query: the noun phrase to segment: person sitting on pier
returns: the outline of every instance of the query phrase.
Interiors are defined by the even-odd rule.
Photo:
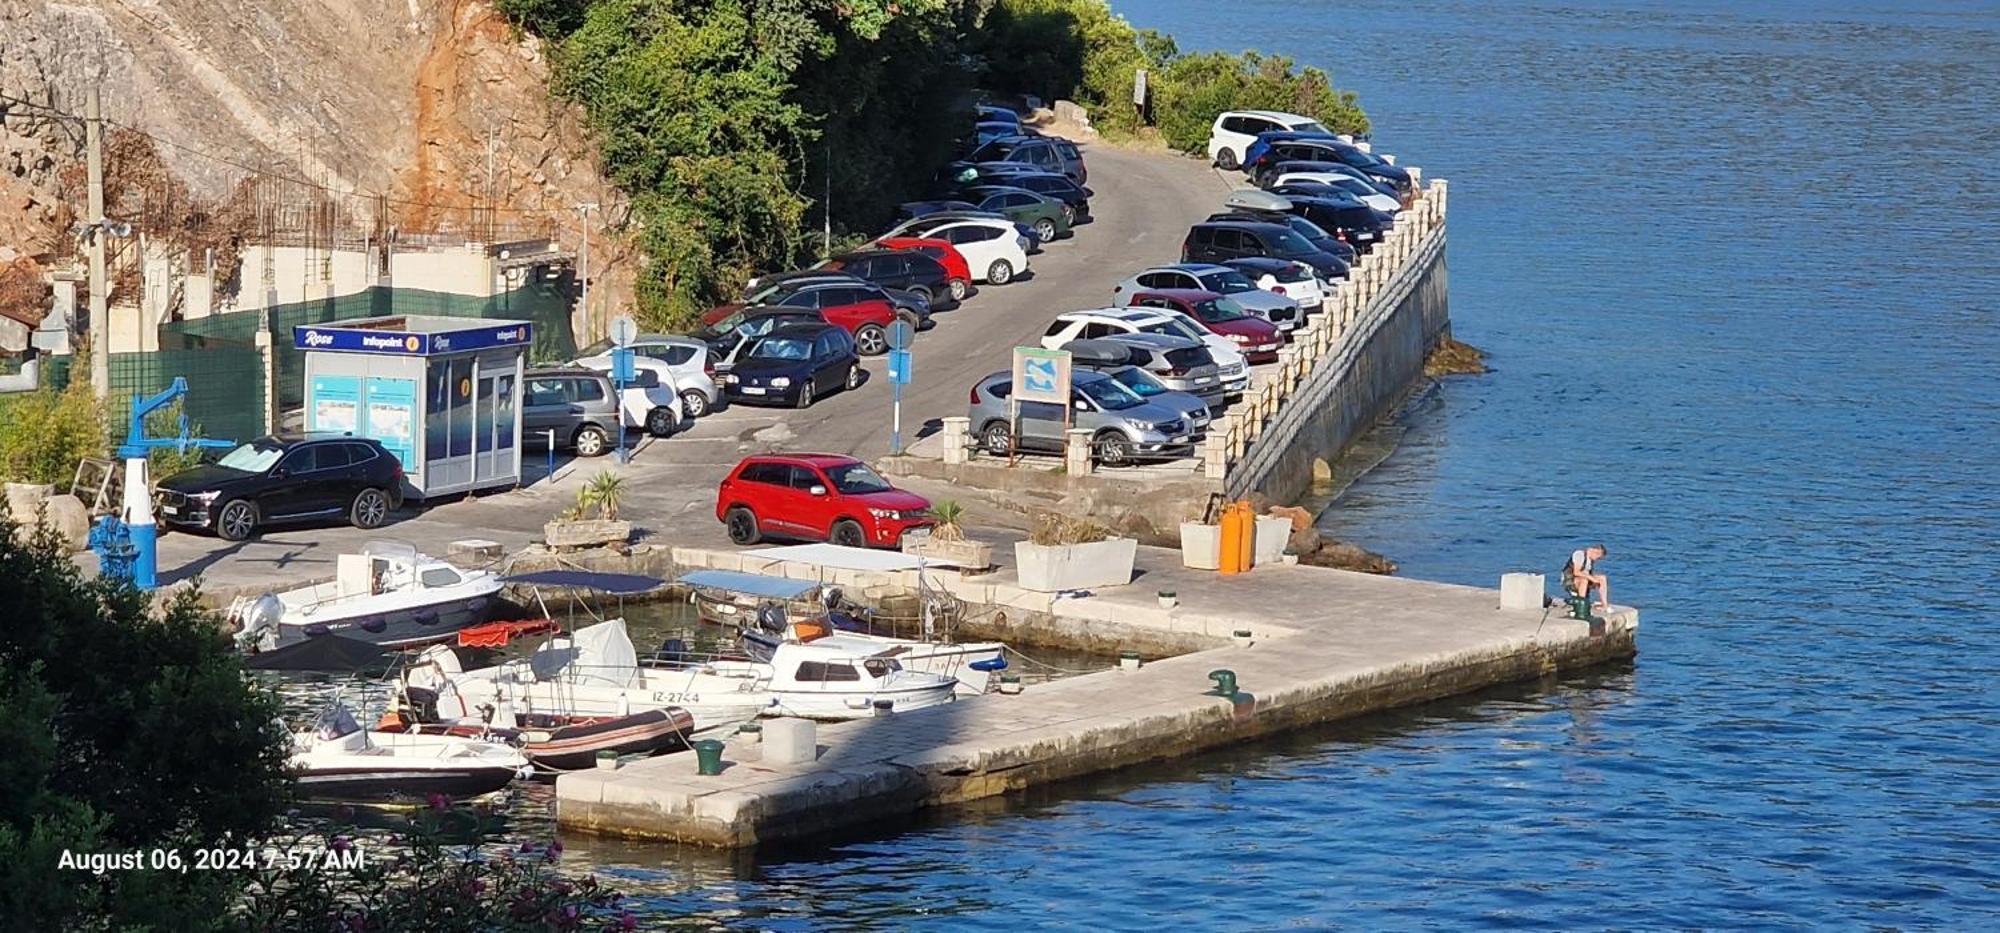
[[[1596,562],[1605,558],[1608,552],[1604,544],[1600,542],[1574,551],[1563,569],[1564,586],[1571,595],[1588,598],[1593,587],[1597,590],[1598,600],[1595,607],[1602,610],[1610,610],[1608,576],[1597,571]]]

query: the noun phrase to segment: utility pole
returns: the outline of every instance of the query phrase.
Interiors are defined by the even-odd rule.
[[[94,396],[101,401],[109,395],[109,328],[107,302],[106,241],[107,236],[104,197],[101,100],[100,87],[94,83],[89,89],[86,106],[87,206],[89,228],[88,251],[89,280],[88,290],[91,380]]]
[[[589,213],[599,207],[598,202],[587,202],[576,206],[579,212],[581,240],[579,277],[581,284],[581,301],[585,334],[595,334],[593,327],[594,319],[591,313],[589,301]]]

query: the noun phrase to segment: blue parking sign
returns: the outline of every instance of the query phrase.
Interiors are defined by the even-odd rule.
[[[910,384],[912,376],[912,352],[903,348],[889,351],[887,358],[887,373],[891,384],[900,385]]]
[[[635,381],[634,351],[629,347],[620,346],[613,349],[611,354],[612,360],[612,377],[614,381],[622,385],[631,383]]]

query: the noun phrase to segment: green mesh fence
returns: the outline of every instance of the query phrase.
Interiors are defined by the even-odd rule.
[[[270,312],[278,404],[282,412],[303,406],[304,352],[293,348],[293,328],[369,317],[407,315],[527,320],[532,323],[535,341],[529,355],[533,362],[567,361],[577,354],[570,322],[572,276],[566,275],[487,298],[421,290],[374,287],[361,292],[327,299],[274,306]],[[210,361],[198,364],[202,373],[229,387],[230,394],[214,396],[214,404],[196,402],[195,395],[209,396],[198,387],[195,373],[150,368],[143,378],[166,377],[143,392],[159,391],[176,374],[188,375],[190,384],[189,416],[217,436],[223,436],[215,425],[247,418],[263,424],[261,364],[255,364],[257,378],[252,391],[245,391],[237,371],[239,354],[246,349],[253,363],[257,358],[254,341],[259,324],[259,312],[243,311],[162,325],[160,333],[161,354],[113,355],[114,385],[119,385],[115,371],[119,356],[148,357],[177,353],[176,359],[195,360],[214,353]]]
[[[150,396],[168,387],[175,376],[186,376],[189,389],[183,409],[202,434],[214,438],[244,440],[263,434],[263,365],[255,347],[214,346],[203,349],[164,349],[158,352],[112,354],[108,364],[111,387],[107,405],[112,438],[122,441],[127,432],[132,396]]]

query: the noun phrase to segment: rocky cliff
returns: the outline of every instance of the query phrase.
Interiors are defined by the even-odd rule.
[[[0,94],[81,114],[89,82],[100,80],[106,119],[154,136],[161,157],[192,195],[222,199],[248,178],[264,175],[304,179],[353,203],[387,207],[387,222],[411,232],[454,232],[476,223],[478,207],[501,233],[556,229],[568,248],[577,246],[578,203],[597,202],[605,209],[593,216],[592,269],[606,300],[622,298],[633,254],[610,231],[623,219],[622,198],[599,177],[575,111],[552,100],[546,87],[548,67],[535,40],[517,34],[485,0],[92,0],[82,3],[0,0]],[[65,201],[80,207],[81,193],[63,184],[64,169],[80,157],[81,132],[33,107],[0,99],[0,248],[44,256],[64,251],[59,228]]]

